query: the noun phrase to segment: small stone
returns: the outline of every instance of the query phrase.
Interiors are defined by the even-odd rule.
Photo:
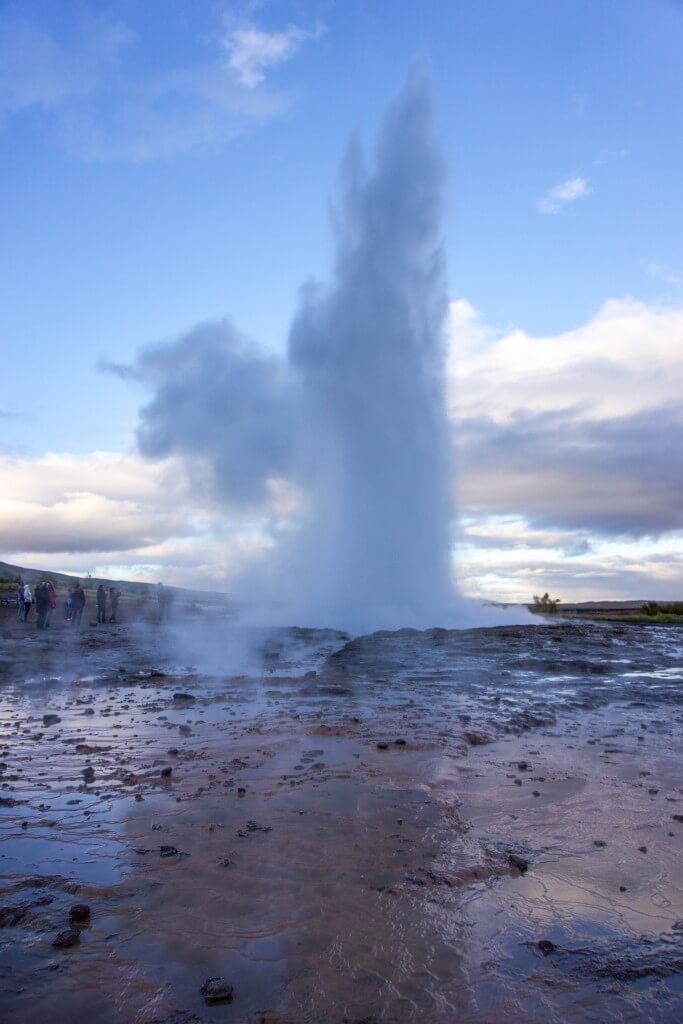
[[[243,797],[245,796],[247,791],[245,787],[238,787],[237,789],[237,793],[238,797]]]
[[[385,742],[378,742],[376,745],[378,750],[387,750],[389,745]]]
[[[56,714],[49,713],[42,716],[43,725],[47,727],[61,722],[61,718]]]
[[[464,732],[465,738],[470,745],[473,746],[485,745],[491,742],[491,737],[487,734],[481,731],[472,730]]]
[[[89,707],[84,710],[83,714],[86,715],[90,716],[95,714],[94,708]]]
[[[170,857],[178,855],[179,851],[175,846],[169,845],[161,845],[160,848],[160,856],[163,858]]]
[[[622,892],[626,892],[627,890],[627,888],[625,886],[621,885],[619,887],[619,891]]]
[[[519,771],[525,771],[529,770],[529,766],[528,762],[524,761],[520,761],[517,766]]]
[[[640,853],[646,854],[647,852],[647,846],[645,845],[638,847]]]
[[[233,986],[224,979],[217,977],[207,978],[201,988],[201,993],[204,997],[205,1002],[209,1005],[231,999],[233,992]]]
[[[221,862],[221,866],[225,868],[232,866],[233,862],[229,858],[225,857],[227,858],[223,858]]]
[[[556,949],[555,944],[550,940],[546,939],[542,939],[537,942],[537,947],[544,956],[547,956]]]
[[[599,840],[594,840],[594,846],[601,848],[606,847],[607,844],[606,841],[598,839]]]
[[[58,933],[52,943],[55,948],[64,949],[69,948],[80,942],[80,932],[74,928],[69,928]]]
[[[69,912],[71,920],[79,922],[89,919],[91,914],[91,910],[89,905],[83,903],[73,904]]]
[[[673,820],[679,823],[683,823],[683,815],[681,814],[675,814],[671,816]]]
[[[165,767],[163,768],[162,768],[160,773],[162,777],[167,778],[171,776],[172,774],[172,768],[170,767]]]
[[[528,869],[528,863],[525,859],[514,853],[508,853],[508,861],[510,865],[518,869],[523,875]]]
[[[178,692],[173,694],[173,699],[175,702],[184,703],[193,702],[197,699],[191,694],[182,692]]]
[[[403,738],[398,738],[393,742],[398,746],[403,746],[407,745],[407,741]]]
[[[169,756],[178,756],[179,752],[177,748],[170,748],[168,751]]]
[[[95,773],[93,768],[91,766],[87,766],[87,767],[83,769],[82,774],[85,782],[87,783],[93,781],[95,777]]]

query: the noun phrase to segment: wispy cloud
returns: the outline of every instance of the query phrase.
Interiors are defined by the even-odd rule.
[[[280,33],[266,33],[253,24],[234,30],[227,39],[211,37],[203,60],[149,71],[138,56],[145,43],[126,23],[103,16],[87,16],[54,32],[12,10],[0,14],[0,128],[8,129],[12,119],[32,110],[42,112],[45,131],[67,150],[86,160],[126,160],[141,162],[207,149],[228,141],[254,123],[266,121],[289,108],[289,96],[268,86],[265,73],[272,67],[292,58],[303,41],[319,33],[291,27]]]
[[[683,278],[667,266],[652,261],[647,267],[647,272],[651,277],[664,283],[673,288],[680,288],[683,283]]]
[[[541,214],[550,214],[558,212],[565,205],[590,195],[592,190],[589,181],[586,177],[576,176],[557,184],[548,190],[537,202],[537,208]]]
[[[234,27],[223,40],[228,56],[227,66],[233,72],[240,83],[248,89],[253,89],[263,81],[267,69],[286,62],[292,58],[304,41],[318,37],[321,31],[319,27],[312,31],[295,26],[290,26],[281,32],[268,32],[251,23]]]

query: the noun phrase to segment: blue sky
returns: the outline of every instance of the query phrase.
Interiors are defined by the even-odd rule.
[[[89,452],[132,452],[140,392],[97,367],[102,359],[130,363],[139,347],[225,315],[265,347],[282,352],[301,283],[328,276],[330,255],[329,211],[341,155],[353,131],[370,143],[382,113],[414,60],[426,60],[432,81],[439,139],[449,170],[445,236],[452,298],[471,305],[489,343],[518,330],[529,336],[559,337],[590,322],[608,300],[629,300],[649,311],[683,306],[683,191],[679,183],[683,159],[683,5],[675,0],[429,0],[212,3],[115,0],[105,2],[0,3],[0,313],[2,446],[10,459],[40,460],[47,452],[86,457]]]

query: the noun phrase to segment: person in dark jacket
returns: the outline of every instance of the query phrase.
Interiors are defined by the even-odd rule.
[[[97,623],[106,623],[106,592],[104,587],[101,583],[97,589]]]
[[[49,607],[49,599],[46,580],[42,580],[37,586],[35,592],[35,596],[37,619],[37,629],[45,629],[47,614]]]
[[[72,623],[76,625],[80,624],[86,601],[85,593],[79,582],[76,582],[73,589],[72,598]]]
[[[50,578],[47,583],[48,608],[45,621],[45,626],[49,628],[51,617],[57,606],[57,601],[56,592],[52,581]]]

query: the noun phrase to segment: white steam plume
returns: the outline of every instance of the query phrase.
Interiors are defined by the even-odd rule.
[[[153,400],[142,409],[138,443],[143,453],[154,458],[180,452],[207,469],[216,491],[228,503],[254,511],[275,476],[289,480],[303,496],[296,525],[269,564],[234,596],[252,599],[262,589],[283,607],[290,622],[362,630],[384,627],[456,625],[463,611],[452,580],[453,471],[444,393],[444,320],[447,302],[440,231],[444,169],[431,137],[431,105],[428,85],[421,74],[413,73],[384,121],[373,170],[367,171],[357,145],[352,146],[343,167],[343,189],[336,216],[336,268],[332,286],[307,285],[291,330],[287,360],[268,358],[226,324],[202,325],[171,345],[148,349],[126,374],[138,376],[155,390]]]

